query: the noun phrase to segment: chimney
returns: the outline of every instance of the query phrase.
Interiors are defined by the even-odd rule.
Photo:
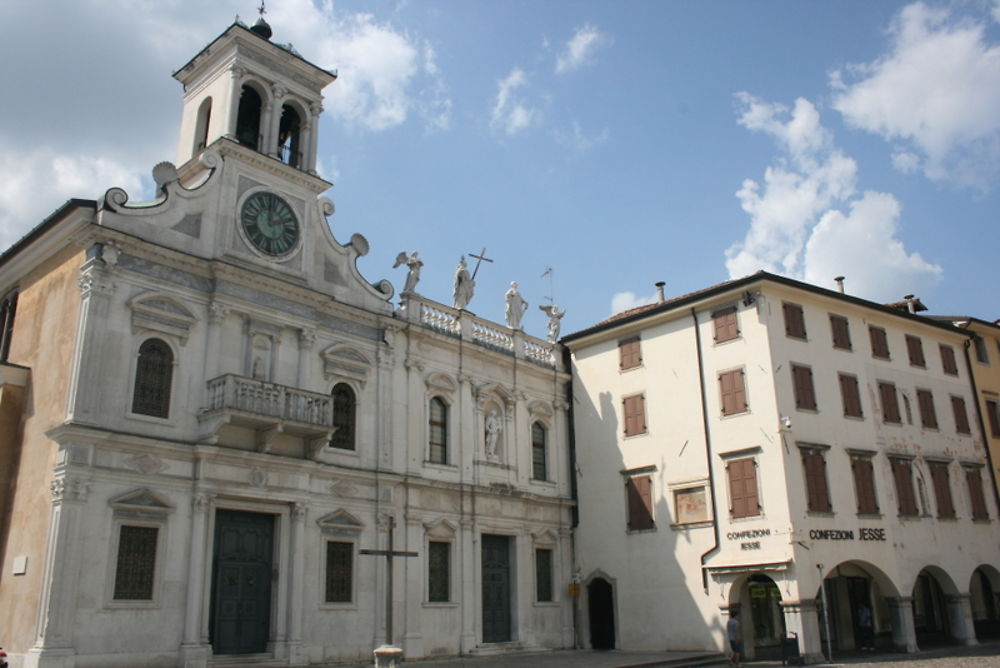
[[[655,283],[655,287],[657,288],[657,292],[658,302],[663,303],[665,300],[665,295],[664,291],[665,281],[660,281]]]
[[[837,285],[838,290],[842,295],[844,292],[844,282],[845,276],[838,276],[833,279]]]
[[[909,313],[914,314],[916,313],[916,301],[913,294],[907,294],[909,295],[904,295],[903,299],[905,300]]]

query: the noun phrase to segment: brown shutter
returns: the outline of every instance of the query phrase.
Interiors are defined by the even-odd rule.
[[[891,383],[883,382],[879,382],[879,392],[882,406],[883,416],[883,422],[900,423],[901,419],[895,385]]]
[[[832,334],[833,346],[840,349],[851,350],[852,348],[848,321],[846,317],[831,314],[830,318]]]
[[[966,468],[966,478],[969,489],[972,508],[972,518],[975,520],[984,520],[989,518],[983,489],[981,473],[979,468]]]
[[[941,343],[939,347],[942,361],[942,366],[944,373],[951,375],[958,375],[958,369],[954,349],[950,346],[942,344]]]
[[[822,453],[814,450],[802,450],[802,458],[805,472],[807,491],[807,503],[809,511],[829,512],[831,507],[826,476],[826,466],[825,459]]]
[[[1000,410],[998,410],[998,402],[993,400],[985,400],[988,423],[990,424],[991,435],[994,437],[1000,437]]]
[[[642,363],[641,352],[640,336],[635,336],[619,341],[620,363],[620,369],[628,369],[637,367]]]
[[[911,365],[921,367],[926,367],[926,363],[923,351],[921,339],[917,336],[913,335],[907,335],[905,336],[909,360]]]
[[[858,510],[858,514],[874,514],[879,512],[875,491],[873,465],[870,457],[853,457],[852,462],[852,471],[854,475]]]
[[[900,515],[909,516],[914,516],[918,514],[917,511],[913,486],[911,466],[909,460],[895,459],[890,459],[897,495],[898,511]]]
[[[796,408],[800,409],[813,410],[817,408],[811,369],[808,367],[797,365],[792,365],[793,385],[796,403]]]
[[[641,434],[646,432],[644,401],[644,395],[634,395],[623,399],[624,430],[626,436]]]
[[[737,325],[737,310],[735,305],[727,308],[717,311],[712,314],[714,325],[714,340],[718,343],[738,338],[739,332]]]
[[[937,429],[938,427],[932,393],[928,390],[918,389],[917,392],[918,404],[921,416],[921,421],[922,427],[932,429]]]
[[[854,417],[863,417],[863,414],[857,378],[853,376],[844,374],[839,374],[839,381],[842,399],[844,415]]]
[[[729,415],[745,411],[747,406],[744,377],[744,371],[740,369],[719,374],[722,409],[723,415]]]
[[[956,432],[967,434],[971,433],[970,425],[965,403],[963,397],[952,396],[951,400],[956,428]]]
[[[949,519],[955,517],[955,511],[952,499],[947,464],[940,462],[933,462],[929,464],[938,510],[938,517]]]
[[[628,503],[628,530],[640,530],[652,528],[654,525],[652,513],[651,476],[637,476],[626,479],[626,484]]]
[[[891,357],[888,344],[886,331],[879,327],[870,326],[869,331],[872,350],[872,355],[879,358],[888,359]]]
[[[799,338],[806,338],[806,333],[803,310],[801,306],[794,304],[784,303],[783,306],[786,334],[788,336]]]
[[[730,485],[731,509],[731,517],[740,517],[753,516],[759,514],[759,504],[757,491],[756,468],[755,460],[751,458],[731,460],[727,465],[727,471]]]

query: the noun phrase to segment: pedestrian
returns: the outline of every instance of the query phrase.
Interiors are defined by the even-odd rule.
[[[859,630],[858,646],[863,651],[867,650],[874,651],[874,639],[872,611],[865,602],[861,602],[859,606],[857,615]]]
[[[737,610],[733,610],[727,623],[726,628],[727,636],[731,652],[730,663],[735,666],[739,666],[743,650],[741,624],[738,618],[739,613]]]

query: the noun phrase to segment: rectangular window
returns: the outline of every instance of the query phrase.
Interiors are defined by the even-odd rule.
[[[730,460],[726,467],[730,491],[731,517],[736,518],[760,515],[761,508],[759,502],[756,472],[756,460],[752,457]]]
[[[942,362],[942,368],[944,373],[951,375],[958,375],[958,370],[955,353],[953,347],[945,344],[940,344],[939,348]]]
[[[646,433],[646,426],[644,402],[644,395],[641,394],[623,398],[624,426],[624,432],[625,436],[631,436]]]
[[[429,444],[428,457],[430,462],[441,464],[447,464],[448,407],[440,397],[435,397],[430,400],[429,407]]]
[[[635,336],[619,341],[620,365],[620,370],[630,369],[640,366],[642,362],[640,340],[640,336]]]
[[[647,475],[635,476],[626,478],[627,510],[628,514],[627,521],[627,529],[634,531],[651,529],[655,526],[653,516],[652,507],[651,476]]]
[[[428,543],[428,602],[450,602],[450,554],[451,544],[447,542],[432,541]]]
[[[722,415],[730,415],[747,411],[748,406],[744,378],[744,372],[741,368],[719,374],[722,410]]]
[[[709,519],[705,487],[693,487],[674,491],[675,509],[676,524],[687,524],[705,521]]]
[[[900,516],[914,516],[918,515],[912,476],[912,468],[910,459],[896,458],[890,458],[891,467],[896,490],[898,511]]]
[[[875,488],[874,473],[871,455],[851,454],[851,463],[857,501],[857,514],[879,514],[879,509]]]
[[[895,385],[892,383],[880,381],[878,384],[884,422],[889,423],[901,424],[901,417]]]
[[[931,390],[919,389],[916,390],[921,420],[922,427],[928,429],[938,429],[938,424]]]
[[[911,366],[926,367],[926,362],[923,351],[921,339],[918,336],[906,334],[905,338],[909,360]]]
[[[534,422],[532,426],[532,479],[537,480],[547,480],[547,430],[540,422]]]
[[[155,527],[122,525],[120,529],[113,599],[118,600],[153,600],[153,595],[158,533],[159,529]]]
[[[783,303],[783,307],[786,335],[792,337],[806,339],[806,329],[804,319],[803,307],[795,304]]]
[[[848,350],[852,349],[848,319],[842,316],[831,314],[830,317],[833,346],[839,349]]]
[[[838,376],[842,399],[844,416],[862,418],[863,413],[859,388],[858,380],[856,376],[840,373]]]
[[[886,330],[880,327],[869,326],[870,339],[873,357],[884,359],[891,359]]]
[[[326,561],[325,602],[332,603],[348,603],[352,601],[353,563],[353,543],[349,542],[327,541]]]
[[[1000,437],[1000,404],[994,400],[985,400],[987,418],[990,428],[991,435],[994,437]]]
[[[817,406],[813,382],[812,372],[810,368],[805,366],[793,364],[791,368],[796,406],[797,409],[804,410],[816,410]]]
[[[740,334],[737,324],[737,310],[735,306],[733,306],[714,312],[712,315],[714,326],[714,339],[716,343],[720,343],[738,338]]]
[[[537,548],[535,552],[536,588],[536,601],[541,602],[553,602],[553,550],[549,549]]]
[[[984,364],[989,364],[989,358],[986,343],[984,338],[978,334],[974,336],[973,342],[977,361]]]
[[[989,519],[983,488],[981,469],[978,467],[968,467],[965,469],[966,479],[970,494],[970,498],[973,520],[985,520]]]
[[[956,396],[952,396],[951,401],[956,428],[956,433],[970,434],[971,430],[965,403],[964,398]]]
[[[938,509],[938,518],[945,519],[952,519],[956,516],[951,492],[948,467],[948,464],[944,462],[928,462]]]
[[[827,480],[825,457],[822,448],[802,447],[800,449],[807,490],[807,506],[809,511],[818,512],[830,512],[832,508]]]

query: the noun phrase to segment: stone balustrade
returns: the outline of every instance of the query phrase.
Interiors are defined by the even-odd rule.
[[[478,317],[468,311],[456,309],[427,299],[415,293],[403,293],[398,315],[409,322],[452,336],[547,367],[562,369],[562,360],[556,345],[547,341]]]
[[[207,412],[226,410],[235,410],[259,416],[329,428],[333,426],[333,402],[331,396],[231,374],[227,374],[208,381],[207,394]]]

